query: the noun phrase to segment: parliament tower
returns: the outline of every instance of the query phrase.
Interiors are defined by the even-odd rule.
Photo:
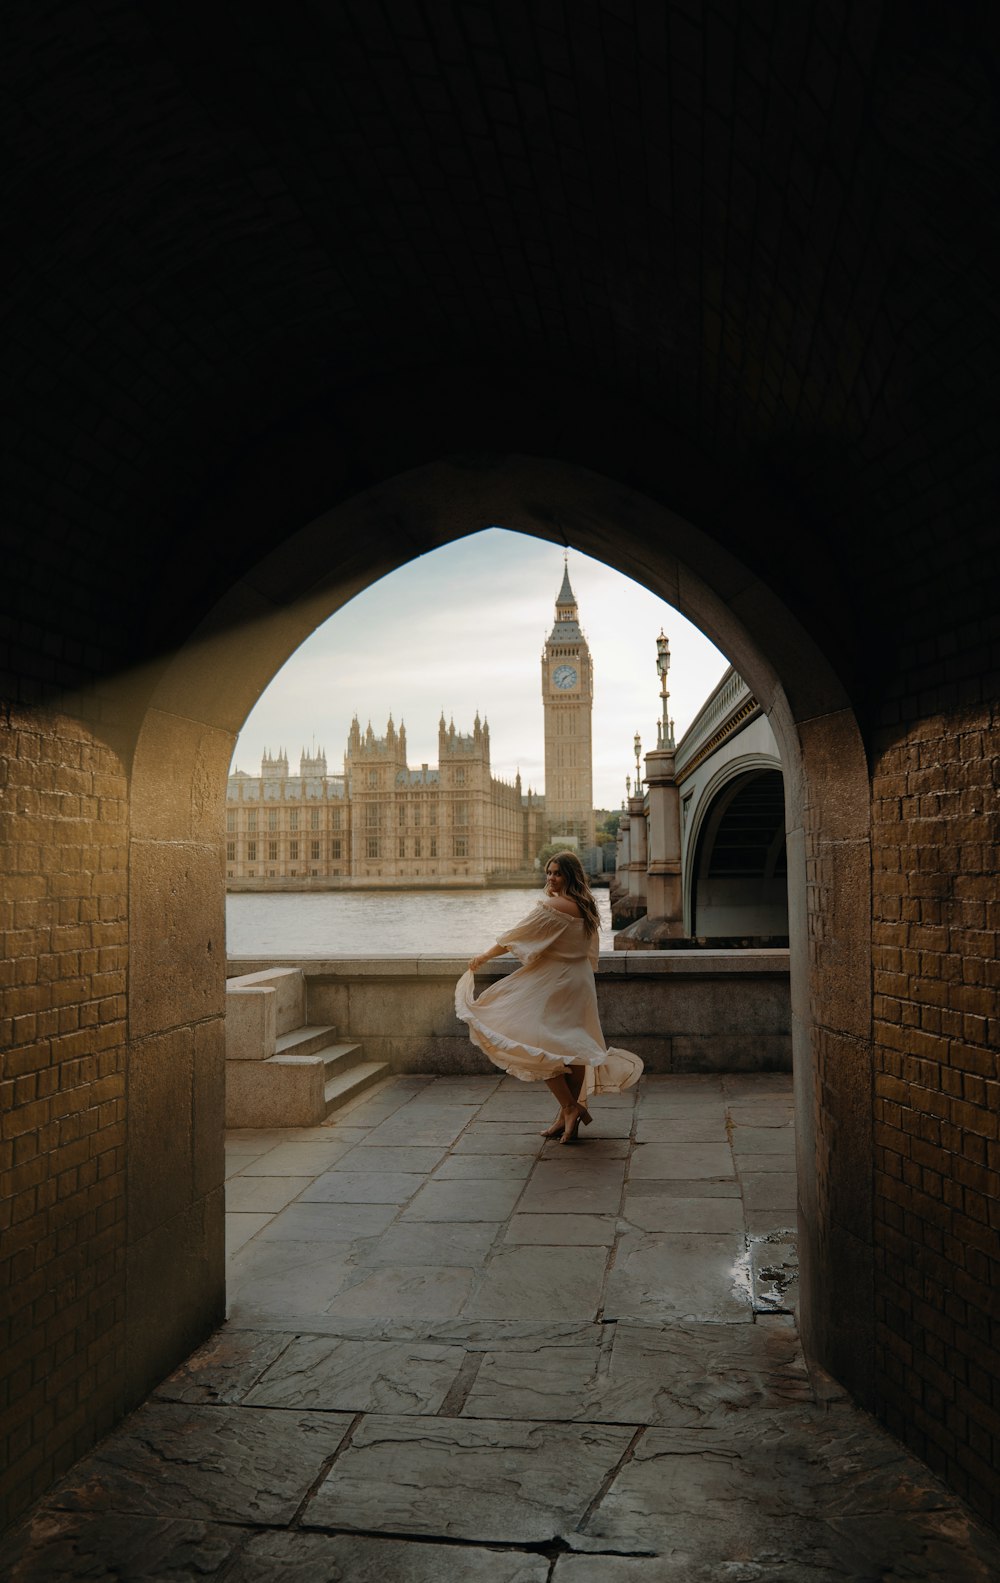
[[[593,669],[589,647],[579,625],[577,604],[569,580],[567,564],[555,607],[555,623],[542,654],[542,688],[545,728],[545,809],[550,840],[574,836],[582,849],[594,843],[592,756]]]

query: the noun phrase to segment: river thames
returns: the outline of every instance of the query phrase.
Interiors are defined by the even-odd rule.
[[[407,955],[426,954],[470,956],[486,949],[498,935],[526,915],[542,892],[520,888],[465,891],[373,891],[237,894],[227,895],[227,956],[240,958]],[[599,888],[594,892],[601,918],[601,951],[613,950],[608,890]]]

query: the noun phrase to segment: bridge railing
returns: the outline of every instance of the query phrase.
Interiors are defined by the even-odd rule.
[[[677,744],[675,759],[676,772],[679,777],[684,770],[699,754],[737,715],[745,712],[747,705],[754,702],[750,687],[734,669],[729,668]]]

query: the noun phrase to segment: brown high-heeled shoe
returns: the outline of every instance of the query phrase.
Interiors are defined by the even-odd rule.
[[[591,1125],[592,1118],[586,1107],[580,1103],[574,1107],[575,1113],[572,1120],[568,1125],[564,1123],[561,1144],[576,1143],[579,1124]]]
[[[550,1140],[560,1137],[563,1132],[564,1128],[560,1112],[560,1118],[541,1134],[542,1138],[546,1140]]]

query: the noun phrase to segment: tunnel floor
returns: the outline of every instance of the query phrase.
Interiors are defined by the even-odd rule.
[[[0,1574],[21,1583],[60,1578],[392,1583],[842,1583],[894,1579],[963,1583],[1000,1577],[1000,1544],[929,1471],[803,1358],[795,1328],[794,1140],[789,1076],[645,1077],[634,1092],[594,1102],[594,1122],[573,1148],[540,1139],[556,1105],[542,1087],[496,1078],[392,1078],[321,1128],[238,1132],[228,1135],[229,1321],[53,1490],[0,1549]]]

